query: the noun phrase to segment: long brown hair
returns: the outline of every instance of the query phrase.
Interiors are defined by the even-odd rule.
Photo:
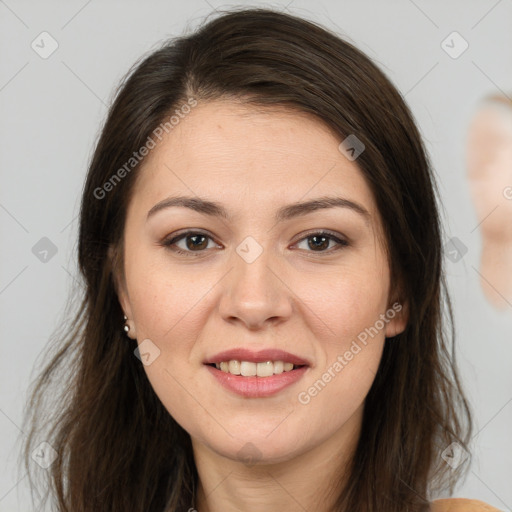
[[[34,487],[32,451],[43,440],[56,450],[56,460],[43,474],[47,481],[46,499],[51,495],[59,512],[142,512],[187,511],[193,504],[198,479],[189,435],[175,422],[154,393],[141,364],[123,331],[123,312],[118,301],[114,279],[117,269],[122,274],[124,219],[140,164],[118,172],[145,143],[157,127],[185,103],[231,97],[258,106],[280,105],[313,114],[338,134],[340,142],[353,133],[366,147],[356,161],[374,195],[384,226],[392,282],[400,285],[401,302],[407,304],[409,320],[404,332],[386,341],[380,367],[366,399],[361,434],[346,482],[332,489],[337,499],[333,511],[384,512],[427,511],[429,500],[448,489],[452,493],[468,462],[452,469],[441,455],[455,441],[466,452],[473,427],[470,410],[458,377],[455,360],[453,317],[443,271],[442,231],[438,207],[438,193],[429,159],[412,115],[401,95],[375,63],[350,43],[313,22],[269,9],[234,9],[205,22],[192,34],[170,40],[135,64],[123,80],[113,101],[90,163],[81,201],[78,254],[82,285],[78,310],[53,337],[44,369],[33,383],[24,421],[31,425],[24,449],[24,462]]]

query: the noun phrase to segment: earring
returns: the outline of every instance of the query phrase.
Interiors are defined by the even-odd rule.
[[[130,329],[129,325],[125,323],[124,328],[125,333],[128,333]],[[127,320],[127,316],[125,314],[124,318],[125,322]]]

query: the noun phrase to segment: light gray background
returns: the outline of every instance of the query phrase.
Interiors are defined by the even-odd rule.
[[[30,2],[19,0],[0,0],[0,139],[3,145],[0,154],[1,189],[0,195],[1,257],[0,275],[1,341],[0,376],[0,512],[30,510],[26,476],[15,467],[22,434],[20,427],[25,394],[36,359],[59,322],[77,269],[74,257],[79,197],[90,154],[115,86],[134,61],[165,39],[192,28],[214,8],[231,6],[214,0],[128,1],[87,0]],[[378,62],[404,95],[413,111],[438,175],[446,212],[446,239],[456,235],[469,249],[459,263],[447,262],[449,285],[455,307],[458,359],[466,390],[475,412],[474,462],[467,479],[454,495],[483,500],[503,510],[512,511],[512,369],[512,305],[499,314],[487,303],[480,289],[477,271],[481,244],[477,217],[472,206],[465,174],[465,141],[468,121],[480,97],[501,90],[512,93],[512,0],[439,1],[415,0],[377,1],[346,0],[292,1],[270,3],[254,2],[250,5],[276,6],[320,22],[347,38]],[[48,31],[60,46],[48,59],[42,59],[30,45],[42,31]],[[440,44],[453,31],[458,31],[470,46],[457,60],[450,57]],[[31,250],[42,237],[48,237],[57,247],[58,253],[43,264]]]

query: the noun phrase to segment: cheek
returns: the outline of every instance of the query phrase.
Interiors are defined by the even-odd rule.
[[[386,317],[387,295],[387,288],[381,280],[367,280],[368,275],[352,274],[331,287],[329,293],[318,291],[318,300],[315,306],[315,296],[311,296],[311,309],[316,308],[317,315],[310,316],[310,329],[314,332],[319,348],[318,360],[319,366],[317,370],[322,376],[322,380],[333,383],[330,387],[330,392],[325,393],[324,398],[335,396],[348,391],[353,394],[352,398],[356,401],[364,395],[359,396],[359,391],[365,394],[371,385],[380,361],[385,337],[385,328],[391,318]],[[328,330],[320,328],[323,322],[328,326]],[[351,401],[345,396],[339,398]],[[317,321],[316,316],[322,321]],[[325,336],[320,335],[325,331]]]
[[[307,406],[299,402],[297,393],[290,404],[300,415],[301,421],[286,423],[290,436],[298,435],[294,430],[298,423],[309,425],[308,431],[328,432],[334,429],[347,420],[364,399],[373,381],[381,356],[384,336],[383,331],[362,343],[360,334],[373,325],[386,308],[388,276],[378,253],[363,259],[356,256],[336,268],[321,265],[290,269],[280,277],[287,286],[276,284],[282,294],[296,305],[288,320],[291,338],[296,333],[298,325],[313,346],[318,365],[310,379],[305,380],[299,391],[305,392],[319,380],[325,384],[325,389],[315,395],[310,395],[311,403]],[[126,261],[126,273],[139,343],[148,338],[155,343],[160,352],[154,362],[144,368],[153,389],[170,414],[191,434],[202,437],[210,422],[200,404],[217,404],[213,411],[222,411],[221,398],[202,386],[198,379],[200,368],[198,356],[198,340],[207,340],[222,331],[223,321],[215,312],[218,305],[225,297],[230,280],[222,281],[226,269],[214,269],[205,264],[188,264],[168,266],[139,250],[132,253]],[[241,429],[232,425],[235,420],[216,412],[232,430],[237,432]],[[254,418],[247,412],[247,423],[242,427],[249,432]],[[268,410],[269,423],[280,418],[278,411],[273,418]],[[353,345],[354,340],[359,340],[359,353]],[[347,353],[352,353],[352,360],[347,359]]]
[[[325,336],[318,335],[320,328],[316,331],[316,339],[320,349],[317,353],[319,366],[304,383],[297,401],[304,410],[312,429],[320,432],[333,430],[348,421],[362,405],[373,383],[380,363],[385,342],[385,327],[395,315],[393,311],[386,311],[387,306],[389,279],[386,267],[375,260],[373,265],[344,273],[342,277],[331,281],[329,288],[317,288],[310,297],[310,304],[312,309],[316,307],[315,315],[310,315],[311,322],[316,322],[318,326],[323,322],[313,319],[318,315],[328,325],[329,330]]]
[[[308,278],[298,275],[294,285],[294,291],[315,315],[311,316],[312,322],[315,317],[325,325],[325,340],[331,339],[337,347],[343,346],[366,328],[374,324],[387,307],[389,284],[388,270],[380,258],[368,258],[367,262],[361,261],[356,264],[337,269],[329,275]],[[317,328],[317,332],[323,332]]]
[[[358,412],[362,415],[362,411],[366,397],[375,379],[384,346],[384,340],[377,337],[366,345],[357,341],[358,347],[355,352],[349,351],[351,359],[347,358],[346,353],[341,350],[337,351],[322,370],[306,382],[298,397],[299,404],[296,408],[303,418],[303,425],[307,425],[307,432],[315,432],[322,436],[330,436],[344,425],[348,425],[356,417]]]
[[[192,267],[181,269],[175,265],[170,265],[165,258],[164,249],[158,249],[157,255],[154,248],[139,248],[132,245],[133,250],[126,258],[125,269],[128,285],[129,299],[132,306],[133,318],[137,328],[137,336],[139,340],[146,337],[153,338],[157,342],[171,336],[181,328],[181,324],[186,324],[195,307],[201,307],[200,300],[207,290],[213,286],[214,281],[202,273],[191,271]]]
[[[190,279],[191,273],[172,272],[160,266],[145,266],[134,259],[129,289],[136,327],[138,344],[145,343],[148,338],[155,345],[150,345],[157,355],[144,368],[151,386],[164,406],[177,422],[190,432],[201,422],[200,414],[201,410],[195,398],[200,396],[200,392],[196,389],[196,374],[200,366],[197,360],[193,361],[195,368],[191,369],[191,355],[201,328],[202,311],[207,303],[206,291],[212,287],[215,281],[210,282],[204,275],[201,279]],[[136,269],[145,268],[144,272],[140,272]]]
[[[126,261],[126,270],[130,299],[139,342],[148,338],[158,346],[165,366],[175,367],[177,361],[190,362],[192,357],[197,355],[194,347],[203,330],[211,326],[212,335],[222,323],[222,318],[213,317],[220,301],[227,300],[228,291],[222,288],[229,285],[221,280],[225,269],[209,269],[208,265],[194,264],[183,264],[181,269],[156,262],[141,252],[132,253],[132,259]],[[303,268],[290,270],[280,277],[289,286],[279,286],[280,293],[289,295],[281,300],[289,300],[295,303],[294,311],[288,320],[291,332],[300,323],[310,332],[308,338],[316,340],[317,348],[321,354],[321,364],[348,350],[352,342],[373,325],[386,308],[389,279],[381,255],[376,253],[374,257],[356,258],[338,267],[319,267],[313,270],[311,265],[306,273]]]

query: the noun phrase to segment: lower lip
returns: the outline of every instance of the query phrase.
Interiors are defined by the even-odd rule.
[[[236,393],[244,397],[251,398],[267,397],[277,393],[287,387],[300,380],[308,369],[308,367],[304,366],[297,369],[266,377],[250,377],[238,376],[218,369],[212,366],[205,365],[210,372],[219,382],[223,386],[227,389]]]

